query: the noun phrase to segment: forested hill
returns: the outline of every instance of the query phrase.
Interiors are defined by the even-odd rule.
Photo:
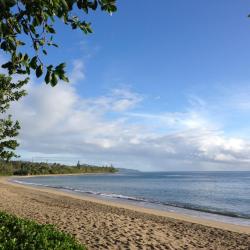
[[[35,175],[58,174],[64,174],[97,173],[114,173],[118,171],[117,169],[112,166],[98,166],[83,164],[78,164],[74,166],[70,166],[56,163],[51,164],[42,162],[40,163],[36,162],[20,161],[12,161],[7,163],[3,161],[0,161],[0,175]]]

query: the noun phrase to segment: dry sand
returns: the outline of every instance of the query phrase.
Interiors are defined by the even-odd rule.
[[[81,242],[87,245],[88,249],[165,249],[215,249],[219,250],[228,249],[250,249],[250,227],[244,227],[197,219],[173,213],[161,212],[154,210],[140,208],[129,205],[119,204],[87,197],[80,198],[77,196],[64,193],[50,189],[40,189],[9,183],[3,177],[0,181],[0,209],[17,215],[24,218],[33,219],[41,223],[46,223],[55,224],[57,228],[72,234]]]

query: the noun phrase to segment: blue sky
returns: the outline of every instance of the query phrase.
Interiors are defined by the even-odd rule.
[[[220,0],[200,1],[196,0],[184,1],[173,1],[160,0],[156,2],[139,0],[118,1],[118,12],[110,16],[100,11],[86,16],[86,20],[91,21],[94,33],[87,36],[78,31],[73,31],[57,22],[58,33],[56,39],[60,47],[51,51],[46,60],[54,63],[67,62],[71,82],[69,85],[62,83],[53,90],[40,83],[34,78],[28,88],[29,96],[12,108],[14,115],[22,121],[23,127],[20,137],[21,145],[19,151],[23,159],[44,159],[72,163],[79,159],[83,162],[98,164],[107,164],[150,171],[157,170],[250,170],[250,127],[250,69],[250,20],[247,16],[250,11],[250,4],[246,1]],[[54,120],[48,126],[48,120]],[[49,108],[46,103],[52,103]]]
[[[75,34],[70,30],[68,34],[63,30],[59,41],[63,41],[64,56],[62,60],[74,59],[79,57],[79,48],[77,42],[82,41],[82,47],[87,44],[86,48],[87,54],[92,52],[95,56],[85,62],[88,66],[88,75],[92,91],[96,91],[105,85],[130,84],[137,90],[157,95],[164,95],[167,99],[171,98],[174,106],[179,106],[181,102],[175,103],[176,97],[182,97],[182,93],[193,91],[207,92],[208,87],[222,83],[228,84],[245,81],[249,78],[248,64],[250,36],[250,21],[247,17],[249,5],[246,1],[191,1],[157,1],[157,7],[146,1],[120,1],[118,13],[109,18],[104,14],[98,16],[94,15],[88,19],[92,21],[95,34],[87,37],[82,37],[81,31]]]

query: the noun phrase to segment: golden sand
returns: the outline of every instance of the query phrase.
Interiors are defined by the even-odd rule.
[[[0,210],[8,212],[24,218],[33,219],[41,223],[47,223],[56,225],[56,227],[73,235],[90,249],[177,249],[218,249],[216,250],[231,249],[233,250],[240,249],[250,250],[250,227],[238,226],[206,220],[194,218],[171,212],[165,212],[112,202],[89,197],[79,196],[65,193],[51,189],[40,189],[7,182],[5,178],[0,178]]]

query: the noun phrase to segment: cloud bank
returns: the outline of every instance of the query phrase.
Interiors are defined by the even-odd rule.
[[[75,61],[72,73],[71,84],[60,83],[57,87],[52,88],[44,84],[37,84],[33,82],[26,87],[29,95],[20,102],[13,105],[11,110],[15,118],[21,121],[22,128],[19,138],[21,145],[19,150],[23,158],[37,160],[42,159],[70,163],[76,163],[78,159],[85,163],[104,164],[113,164],[119,167],[134,168],[144,170],[250,170],[250,144],[248,139],[226,135],[225,130],[208,115],[206,102],[201,99],[194,97],[190,98],[190,106],[182,112],[169,112],[149,113],[144,110],[139,112],[137,107],[142,105],[146,98],[128,88],[120,88],[112,89],[105,95],[92,98],[82,97],[77,91],[77,83],[85,79],[84,66],[81,61]]]

